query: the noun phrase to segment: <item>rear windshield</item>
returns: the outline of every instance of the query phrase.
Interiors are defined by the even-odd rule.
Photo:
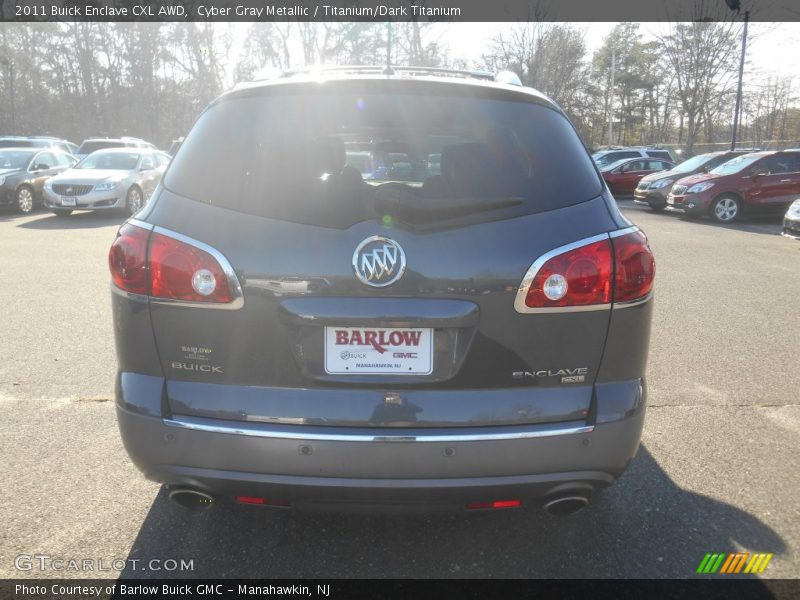
[[[11,148],[18,147],[16,148],[29,147],[36,147],[36,145],[33,141],[27,140],[12,140],[6,139],[4,140],[0,139],[0,148]]]
[[[168,170],[164,186],[182,196],[241,212],[285,220],[334,227],[346,227],[358,221],[386,214],[415,222],[446,219],[463,214],[513,214],[537,212],[579,203],[600,195],[602,188],[592,162],[568,121],[556,111],[538,104],[456,94],[360,93],[350,88],[344,91],[250,96],[225,100],[209,109],[193,128]]]
[[[123,142],[107,141],[88,141],[82,143],[78,151],[79,154],[88,154],[101,149],[125,147],[128,145]]]

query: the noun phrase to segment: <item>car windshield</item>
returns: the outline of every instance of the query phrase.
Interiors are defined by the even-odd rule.
[[[219,103],[204,113],[172,162],[164,186],[185,197],[247,213],[306,223],[337,223],[344,227],[378,214],[420,222],[512,207],[530,213],[590,200],[601,193],[601,184],[584,149],[568,121],[555,110],[532,102],[490,98],[438,87],[430,93],[378,93],[352,85],[341,91],[280,93],[235,97]],[[565,165],[569,165],[570,177],[563,177]]]
[[[73,168],[80,169],[124,170],[128,171],[136,169],[140,159],[141,154],[134,152],[95,152],[84,159],[77,165]]]
[[[26,167],[29,161],[36,152],[21,150],[10,150],[0,150],[0,169],[21,169]]]
[[[89,154],[98,150],[110,148],[117,148],[126,147],[126,143],[118,141],[113,141],[97,140],[95,141],[87,141],[83,142],[78,150],[78,154]]]
[[[717,175],[727,175],[737,173],[763,157],[763,155],[749,154],[734,158],[711,170],[710,173]]]
[[[672,172],[677,173],[688,173],[699,169],[713,158],[713,154],[708,153],[693,157],[681,163],[672,169]]]

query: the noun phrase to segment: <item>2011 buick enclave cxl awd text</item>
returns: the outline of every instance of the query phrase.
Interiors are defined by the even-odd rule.
[[[358,69],[244,85],[219,97],[199,118],[148,205],[121,227],[109,254],[118,367],[116,400],[119,426],[128,454],[149,479],[168,484],[171,498],[186,506],[206,507],[216,500],[308,510],[468,510],[543,505],[552,513],[569,514],[587,504],[593,492],[615,482],[638,450],[645,412],[645,375],[652,308],[654,260],[645,235],[621,214],[574,128],[557,106],[538,92],[461,73],[433,75],[421,70]],[[371,157],[369,178],[358,168],[366,152]]]

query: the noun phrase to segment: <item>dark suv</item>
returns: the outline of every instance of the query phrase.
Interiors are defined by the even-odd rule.
[[[120,431],[128,454],[149,479],[168,484],[171,498],[184,506],[205,507],[217,499],[257,505],[330,510],[458,510],[543,505],[552,513],[570,513],[586,505],[593,492],[617,479],[637,452],[644,419],[646,366],[652,307],[654,260],[644,234],[620,213],[573,127],[558,107],[538,92],[457,73],[426,77],[423,71],[359,69],[309,77],[297,76],[242,86],[214,100],[194,125],[148,206],[122,226],[109,254],[119,372],[115,391]],[[402,181],[389,170],[373,171],[368,179],[347,158],[367,152],[374,156],[403,155]]]

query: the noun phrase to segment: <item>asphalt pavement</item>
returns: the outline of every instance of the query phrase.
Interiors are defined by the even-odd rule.
[[[0,497],[0,577],[276,577],[691,577],[706,552],[767,552],[775,555],[762,577],[796,577],[800,570],[800,367],[800,243],[780,237],[776,219],[723,226],[654,213],[623,199],[622,210],[647,233],[657,259],[657,290],[648,374],[649,405],[641,450],[625,475],[587,510],[563,520],[534,510],[426,517],[307,515],[245,507],[189,515],[169,503],[158,485],[145,481],[127,458],[118,436],[113,408],[114,352],[106,255],[122,217],[81,213],[63,220],[42,212],[26,217],[0,212],[0,469],[4,490]],[[93,560],[94,572],[53,569],[52,559]],[[191,568],[173,570],[170,560],[191,562]]]

